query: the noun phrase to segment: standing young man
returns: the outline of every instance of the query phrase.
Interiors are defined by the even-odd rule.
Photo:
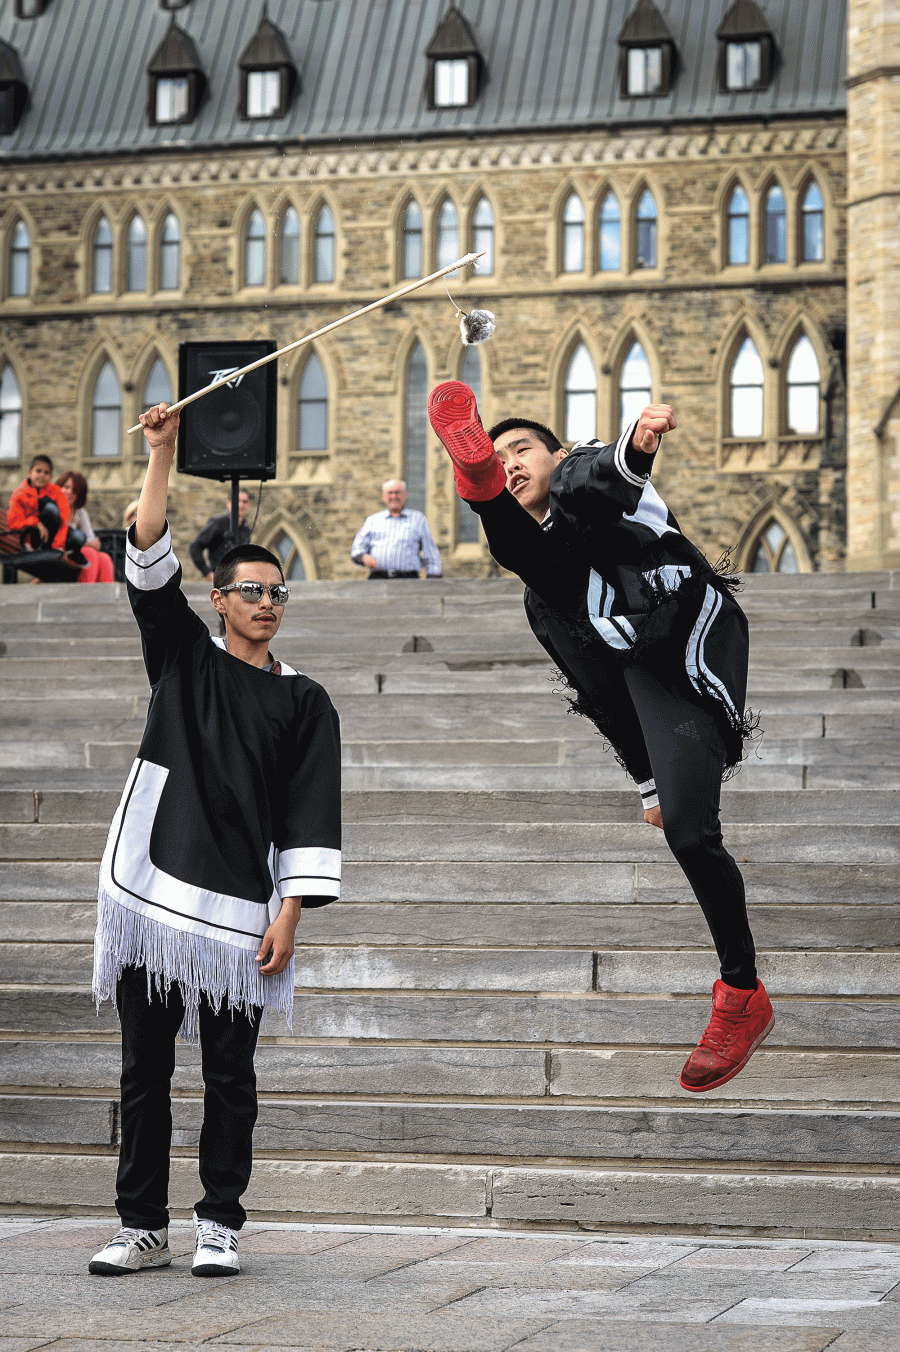
[[[723,845],[718,813],[722,772],[739,762],[750,722],[744,713],[748,651],[747,622],[728,585],[684,534],[649,480],[661,436],[677,425],[669,405],[650,406],[609,446],[592,439],[567,453],[551,430],[528,419],[508,418],[485,433],[470,388],[450,381],[431,392],[430,421],[452,459],[458,492],[480,515],[494,559],[526,582],[525,610],[536,637],[555,660],[573,692],[573,707],[593,720],[641,791],[645,820],[662,829],[703,910],[718,953],[721,975],[714,985],[712,1020],[681,1072],[680,1085],[693,1093],[714,1089],[738,1074],[774,1025],[772,1006],[757,973],[740,869]]]
[[[252,1131],[258,1113],[253,1059],[263,1014],[272,1009],[292,1015],[294,937],[302,909],[337,899],[340,874],[340,755],[338,717],[323,687],[273,658],[268,646],[279,627],[289,595],[277,557],[254,545],[239,546],[220,560],[210,600],[225,624],[225,639],[214,639],[184,597],[166,518],[167,486],[180,420],[162,404],[141,417],[150,457],[136,519],[127,540],[126,577],[152,692],[144,736],[114,819],[101,867],[93,988],[97,1002],[115,997],[122,1029],[121,1136],[116,1205],[123,1226],[88,1266],[94,1274],[119,1275],[172,1262],[167,1243],[169,1158],[172,1125],[170,1090],[176,1034],[200,1043],[205,1091],[198,1166],[205,1195],[196,1204],[195,1276],[232,1275],[240,1270],[236,1237],[246,1218],[240,1199],[250,1179]]]

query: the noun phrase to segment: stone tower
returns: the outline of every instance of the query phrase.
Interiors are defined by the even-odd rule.
[[[848,14],[848,187],[847,218],[848,403],[848,570],[900,567],[900,9],[895,0],[850,0]]]

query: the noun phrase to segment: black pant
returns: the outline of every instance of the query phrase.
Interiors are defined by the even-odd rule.
[[[29,543],[34,550],[52,547],[52,541],[62,525],[62,518],[57,503],[51,498],[38,497],[37,512],[38,520],[48,530],[48,538],[46,546],[42,540],[37,526],[26,526],[20,532],[20,540],[24,549]]]
[[[172,1132],[170,1086],[175,1064],[175,1038],[185,1013],[181,988],[173,984],[165,1000],[154,990],[149,998],[145,968],[126,967],[117,986],[117,1006],[122,1032],[120,1144],[116,1208],[125,1225],[156,1230],[168,1225],[169,1158]],[[217,1014],[204,996],[201,1000],[199,1017],[202,1070],[205,1088],[203,1121],[199,1143],[199,1174],[205,1193],[195,1209],[199,1216],[240,1230],[247,1216],[239,1200],[248,1185],[252,1167],[252,1132],[258,1114],[254,1057],[263,1010],[256,1008],[252,1019],[223,1005]]]
[[[725,761],[723,740],[710,715],[698,704],[665,687],[656,676],[638,667],[624,671],[625,681],[642,730],[658,794],[666,840],[683,871],[703,911],[718,954],[722,979],[729,985],[751,990],[756,988],[755,949],[747,917],[743,879],[736,862],[724,847],[719,817],[720,791]]]
[[[719,820],[720,788],[725,759],[722,737],[701,703],[675,691],[676,681],[666,684],[643,667],[608,673],[606,696],[617,719],[617,736],[634,763],[649,767],[656,783],[666,839],[703,909],[719,958],[722,979],[729,985],[751,990],[756,988],[755,950],[747,918],[743,879],[735,861],[724,848]],[[566,614],[577,602],[575,587],[583,567],[561,533],[545,530],[505,491],[489,502],[469,504],[480,514],[492,555],[502,566],[514,572],[558,615]],[[591,662],[583,654],[558,651],[542,639],[555,661],[589,691]]]

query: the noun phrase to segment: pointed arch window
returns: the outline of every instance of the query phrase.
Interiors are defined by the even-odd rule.
[[[562,220],[563,225],[562,236],[562,271],[566,273],[584,272],[585,262],[585,212],[581,198],[576,192],[572,192],[565,203]]]
[[[787,433],[799,435],[818,435],[820,430],[820,366],[810,339],[805,334],[800,336],[794,346],[787,366],[786,379],[786,411]]]
[[[639,415],[642,410],[651,402],[652,376],[649,362],[641,345],[636,340],[630,348],[622,364],[619,381],[620,432],[625,430]]]
[[[30,294],[30,278],[31,244],[29,232],[23,221],[19,219],[16,223],[10,239],[9,258],[9,296],[24,297]]]
[[[294,207],[289,205],[282,218],[280,232],[279,255],[279,279],[281,285],[298,285],[300,278],[300,247],[301,233],[299,216]]]
[[[0,375],[0,461],[14,461],[20,459],[22,442],[22,401],[20,388],[12,367],[7,364]]]
[[[313,352],[306,361],[299,386],[298,409],[298,451],[326,450],[328,445],[328,383],[321,361]]]
[[[407,486],[409,506],[425,512],[427,497],[427,398],[428,376],[426,357],[421,344],[417,342],[410,353],[407,369],[406,391],[404,466],[403,477]]]
[[[436,260],[438,269],[444,267],[453,262],[460,256],[459,245],[459,226],[457,210],[450,199],[445,199],[440,210],[437,227],[437,243]]]
[[[252,211],[247,223],[245,235],[245,268],[244,285],[249,286],[264,286],[266,269],[266,230],[264,218],[259,208],[255,207]]]
[[[732,265],[740,265],[749,263],[749,202],[746,194],[742,187],[736,186],[730,196],[727,211],[727,262]]]
[[[796,551],[781,524],[773,518],[768,523],[759,536],[755,548],[751,547],[750,556],[750,571],[754,573],[781,573],[794,574],[800,571]]]
[[[611,190],[605,194],[601,204],[599,222],[599,259],[600,271],[618,271],[621,266],[621,213],[619,203],[615,193]]]
[[[420,278],[423,274],[424,253],[423,248],[423,218],[418,202],[413,199],[408,204],[404,213],[402,231],[402,277],[406,279]]]
[[[495,229],[494,214],[489,200],[482,195],[477,205],[472,218],[472,250],[477,253],[484,251],[485,257],[477,262],[477,270],[483,275],[490,275],[494,273],[494,247]]]
[[[786,203],[783,191],[778,185],[773,185],[767,193],[765,207],[765,263],[782,263],[786,261]]]
[[[657,239],[658,219],[657,204],[650,189],[645,189],[637,204],[635,219],[636,225],[635,242],[636,246],[635,259],[635,268],[655,268],[657,264]]]
[[[801,260],[809,262],[813,261],[820,262],[824,260],[824,204],[821,191],[817,183],[812,180],[807,188],[801,203],[802,230],[801,235]]]
[[[306,570],[298,548],[293,540],[283,529],[272,543],[271,547],[281,560],[284,576],[287,581],[305,581],[307,577]]]
[[[134,214],[128,228],[126,240],[126,291],[131,292],[139,292],[146,291],[147,277],[147,232],[145,223],[139,214]]]
[[[482,376],[481,357],[477,347],[469,345],[465,347],[460,370],[460,378],[474,393],[477,402],[480,406],[482,393]],[[457,536],[457,543],[477,543],[480,535],[480,520],[477,513],[462,499],[458,499]]]
[[[112,265],[113,251],[113,236],[109,220],[102,215],[94,231],[92,250],[92,291],[96,294],[108,294],[112,292],[113,269]]]
[[[164,220],[160,236],[159,259],[159,290],[176,290],[180,288],[181,248],[181,233],[178,220],[174,213],[169,212]]]
[[[763,396],[764,376],[762,363],[757,349],[751,338],[746,336],[735,358],[730,375],[730,436],[744,438],[763,436]]]
[[[168,371],[161,358],[157,357],[148,373],[143,392],[143,408],[148,409],[162,402],[173,403],[172,387]]]
[[[323,205],[317,215],[314,230],[314,282],[333,282],[335,278],[336,244],[336,232],[333,214],[327,205]]]
[[[90,454],[96,457],[118,457],[121,450],[121,391],[118,377],[112,364],[108,359],[101,368],[95,381],[92,398],[92,416]]]
[[[586,345],[582,341],[574,350],[567,369],[565,384],[565,439],[572,444],[596,437],[597,396],[596,389],[596,371]]]

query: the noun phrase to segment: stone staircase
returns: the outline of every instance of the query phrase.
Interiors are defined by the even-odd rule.
[[[302,919],[293,1032],[271,1027],[258,1054],[261,1107],[249,1208],[270,1219],[633,1229],[871,1238],[900,1237],[898,877],[900,800],[900,574],[749,577],[744,597],[753,639],[751,703],[763,713],[764,739],[723,795],[727,838],[745,873],[762,974],[776,1003],[777,1028],[742,1076],[698,1101],[678,1089],[677,1072],[707,1020],[715,962],[702,917],[659,833],[641,823],[638,796],[585,720],[566,716],[546,657],[528,633],[516,581],[297,585],[276,650],[327,687],[343,717],[345,785],[345,899]],[[14,587],[1,589],[0,849],[0,1205],[7,1210],[98,1214],[111,1207],[117,1136],[118,1025],[108,1004],[97,1018],[88,994],[97,866],[111,816],[141,732],[148,691],[124,587]],[[183,1215],[195,1200],[201,1083],[195,1051],[181,1047],[175,1081],[172,1202]],[[191,586],[192,602],[204,613],[205,589]]]

